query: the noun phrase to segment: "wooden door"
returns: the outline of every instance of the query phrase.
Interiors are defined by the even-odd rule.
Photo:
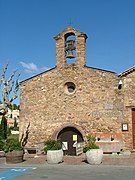
[[[76,148],[74,146],[75,143],[82,142],[83,140],[82,134],[76,129],[72,127],[69,127],[65,128],[61,131],[60,132],[58,135],[57,139],[59,139],[64,145],[65,143],[66,149],[65,147],[64,154],[67,155],[76,155]]]
[[[132,109],[132,129],[133,133],[132,131],[133,135],[133,149],[135,149],[135,109]]]

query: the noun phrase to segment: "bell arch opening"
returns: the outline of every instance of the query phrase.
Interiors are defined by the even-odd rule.
[[[76,62],[76,37],[74,33],[72,32],[65,34],[64,38],[65,36],[65,52],[66,60],[66,64],[75,64]]]

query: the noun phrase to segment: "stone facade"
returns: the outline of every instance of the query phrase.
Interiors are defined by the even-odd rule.
[[[120,139],[123,143],[123,149],[133,149],[132,122],[131,111],[135,106],[135,69],[134,67],[118,75],[113,72],[95,68],[87,67],[86,64],[86,34],[76,30],[71,27],[69,27],[55,37],[56,43],[56,67],[38,75],[21,82],[21,89],[20,104],[21,108],[20,115],[20,137],[25,131],[30,122],[29,132],[30,131],[28,139],[27,147],[32,147],[36,146],[36,143],[41,142],[51,137],[56,139],[59,132],[66,127],[74,127],[80,131],[85,141],[85,139],[87,134],[92,133],[101,138],[107,134],[108,138]],[[66,64],[65,46],[65,42],[68,35],[76,35],[76,64]],[[122,131],[122,123],[127,123],[129,128],[128,131]]]

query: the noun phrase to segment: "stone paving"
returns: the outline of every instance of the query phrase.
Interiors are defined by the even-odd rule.
[[[135,166],[135,153],[131,153],[131,155],[104,155],[102,164],[100,165],[120,165],[131,166]],[[28,154],[24,156],[24,162],[18,164],[24,165],[33,164],[37,165],[40,164],[44,164],[48,163],[46,161],[46,156],[44,155],[36,156],[33,154]],[[65,164],[66,165],[87,165],[86,159],[85,158],[85,154],[80,155],[82,156],[64,156],[64,160],[63,165]],[[0,165],[5,164],[6,164],[5,158],[0,158]]]

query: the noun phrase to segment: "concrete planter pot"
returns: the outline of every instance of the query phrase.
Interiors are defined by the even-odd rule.
[[[57,164],[63,162],[63,150],[62,149],[60,150],[48,150],[47,153],[47,162],[50,164]]]
[[[103,157],[103,150],[101,149],[90,149],[92,150],[88,150],[86,153],[86,158],[88,163],[92,165],[97,165],[101,164]]]
[[[23,150],[19,151],[18,150],[14,150],[14,151],[6,153],[5,157],[6,155],[6,163],[10,164],[21,163],[23,160],[24,153]]]

